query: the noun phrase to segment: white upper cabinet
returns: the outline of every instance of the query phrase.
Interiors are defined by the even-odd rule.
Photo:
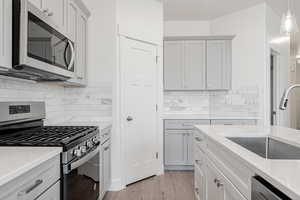
[[[61,32],[64,33],[66,32],[67,24],[67,8],[66,10],[68,0],[29,0],[30,4],[31,3],[41,10],[44,14],[48,16],[52,19],[53,23],[54,24],[56,29]]]
[[[184,47],[184,62],[184,88],[190,90],[204,90],[206,86],[206,42],[204,41],[186,41]]]
[[[42,10],[42,0],[28,0],[29,2],[38,8]]]
[[[67,7],[66,9],[67,4],[67,0],[42,0],[42,8],[45,13],[53,20],[54,24],[58,27],[59,31],[64,32],[66,32],[67,22]]]
[[[183,70],[184,58],[184,53],[183,42],[179,41],[171,41],[169,42],[165,42],[164,47],[164,85],[166,90],[179,90],[183,89],[183,76],[182,76],[184,69]]]
[[[215,40],[213,36],[208,39],[198,40],[194,39],[186,40],[176,38],[172,39],[168,38],[168,40],[164,42],[164,90],[231,90],[231,75],[232,71],[231,68],[232,50],[231,46],[232,40],[227,38],[222,40]]]
[[[70,0],[69,0],[67,6],[68,19],[67,32],[69,36],[69,40],[70,39],[74,42],[76,42],[77,36],[77,29],[78,25],[77,21],[78,21],[79,10],[77,6],[74,1]]]
[[[74,69],[75,73],[75,77],[65,82],[65,86],[87,86],[87,50],[88,40],[87,36],[88,28],[88,19],[91,13],[86,13],[87,9],[80,7],[84,6],[81,1],[77,0],[68,0],[67,5],[68,21],[67,24],[67,32],[70,39],[75,43],[75,47],[76,57]]]
[[[76,74],[78,79],[84,83],[86,75],[87,61],[87,17],[81,11],[78,16],[78,22],[77,41],[77,61]]]
[[[231,41],[225,40],[214,40],[210,41],[207,41],[207,89],[212,90],[221,90],[219,89],[229,90],[231,87]]]
[[[12,11],[11,13],[12,7],[12,0],[0,0],[0,51],[0,70],[4,70],[8,69],[12,67],[12,42],[11,44],[12,38]]]

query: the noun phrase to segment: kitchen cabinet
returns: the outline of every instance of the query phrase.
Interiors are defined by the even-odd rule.
[[[18,177],[4,185],[0,189],[0,200],[14,200],[19,199],[30,200],[34,199],[43,200],[60,200],[60,186],[59,182],[60,176],[60,154],[51,159],[32,169],[26,173]]]
[[[169,130],[165,131],[165,147],[164,145],[165,153],[165,165],[168,166],[172,166],[177,165],[175,166],[186,165],[187,163],[187,150],[186,135],[186,131],[176,130]]]
[[[186,41],[184,47],[184,89],[193,90],[204,90],[206,87],[206,41]]]
[[[212,37],[199,37],[199,39],[185,37],[166,38],[164,45],[164,89],[167,90],[189,91],[198,90],[230,90],[232,80],[231,76],[232,72],[232,41],[233,37],[228,36],[220,37]]]
[[[213,199],[224,200],[246,200],[246,199],[235,187],[214,165],[214,164],[207,160],[206,165],[206,173],[205,171],[207,178],[207,190],[206,192],[207,196],[207,200]]]
[[[36,199],[39,200],[60,200],[60,181],[59,181],[54,185],[38,198]]]
[[[225,40],[210,40],[212,41],[207,41],[207,48],[206,46],[207,58],[206,62],[207,64],[206,68],[207,70],[207,89],[210,90],[227,90],[231,89],[231,56],[232,58],[231,51],[231,41]]]
[[[194,132],[194,148],[195,170],[195,194],[198,200],[208,200],[212,199],[225,200],[251,200],[251,178],[254,174],[249,168],[235,158],[225,149],[219,146],[202,133],[196,130]]]
[[[194,161],[193,144],[194,140],[193,127],[196,124],[206,124],[206,125],[210,124],[210,120],[165,120],[164,143],[164,160],[165,168],[169,170],[189,170],[193,169]]]
[[[211,125],[255,125],[257,124],[257,120],[253,119],[246,120],[242,120],[236,119],[238,120],[234,120],[228,119],[230,120],[211,120]]]
[[[61,32],[64,33],[66,32],[67,24],[67,8],[66,10],[68,0],[29,0],[29,2],[36,6],[38,8],[48,16],[51,18],[56,29]]]
[[[106,195],[104,194],[108,191],[111,184],[111,147],[110,140],[108,140],[102,144],[101,147],[101,174],[100,193],[100,199],[101,199]]]
[[[166,90],[180,90],[184,89],[183,84],[184,86],[183,79],[183,75],[184,53],[183,42],[179,41],[169,41],[164,43],[164,86]]]
[[[65,86],[87,86],[87,50],[88,40],[87,36],[88,26],[88,19],[91,13],[83,12],[87,9],[83,9],[79,6],[83,4],[77,4],[78,1],[69,0],[67,5],[68,15],[68,24],[67,31],[70,38],[75,44],[76,59],[74,66],[75,77],[65,82]]]
[[[198,148],[195,148],[195,154],[194,152],[195,158],[195,164],[194,162],[195,168],[195,175],[194,179],[195,187],[195,195],[197,199],[198,200],[205,200],[206,194],[206,177],[205,170],[204,157]]]
[[[12,37],[12,11],[11,13],[12,7],[12,1],[10,0],[0,0],[0,25],[1,29],[0,34],[0,70],[6,70],[11,68],[12,66],[12,43],[11,45]]]

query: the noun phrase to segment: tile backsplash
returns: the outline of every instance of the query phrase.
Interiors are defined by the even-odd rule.
[[[73,119],[78,121],[81,120],[89,120],[98,121],[111,119],[112,108],[111,91],[111,86],[108,84],[103,84],[102,86],[82,88],[65,88],[55,83],[38,83],[10,78],[0,78],[0,101],[44,101],[46,104],[46,110],[47,118],[45,121],[46,124],[58,124],[67,120],[69,121]]]
[[[236,90],[226,91],[213,91],[209,92],[205,91],[201,92],[165,92],[164,99],[164,109],[165,113],[188,113],[205,115],[215,117],[259,117],[259,88],[254,86],[246,86],[248,87],[243,87]]]

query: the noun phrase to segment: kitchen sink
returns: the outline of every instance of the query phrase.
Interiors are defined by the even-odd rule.
[[[289,160],[300,160],[300,148],[283,142],[277,140],[269,137],[228,137],[226,138],[230,140],[233,142],[262,157],[268,159]]]

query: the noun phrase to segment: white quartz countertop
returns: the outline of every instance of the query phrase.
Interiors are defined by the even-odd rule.
[[[271,160],[263,158],[252,152],[225,138],[228,137],[262,137],[269,136],[278,140],[284,142],[300,147],[300,131],[292,129],[280,127],[267,127],[245,126],[199,126],[201,125],[195,127],[200,130],[200,131],[219,144],[225,147],[234,154],[256,174],[257,174],[264,178],[288,196],[293,199],[300,199],[300,160]]]
[[[164,113],[163,115],[163,119],[192,119],[215,120],[228,120],[226,119],[237,120],[239,119],[244,120],[252,120],[260,119],[259,117],[243,116],[217,116],[206,114],[188,113]]]
[[[38,166],[44,162],[60,154],[63,150],[59,147],[0,147],[0,186],[1,186],[16,178],[21,175]]]

